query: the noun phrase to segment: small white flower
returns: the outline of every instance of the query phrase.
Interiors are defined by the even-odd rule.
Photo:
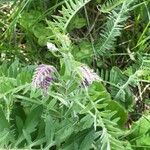
[[[58,49],[53,43],[47,42],[47,46],[48,50],[52,51],[53,52],[58,51]]]

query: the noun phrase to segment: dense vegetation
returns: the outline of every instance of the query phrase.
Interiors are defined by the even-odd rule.
[[[150,150],[150,53],[150,0],[11,0],[0,1],[0,149],[25,149],[62,150]]]

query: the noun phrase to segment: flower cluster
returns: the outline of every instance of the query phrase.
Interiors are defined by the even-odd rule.
[[[56,72],[56,68],[50,65],[49,65],[42,64],[38,66],[34,74],[32,82],[32,87],[37,88],[39,88],[43,90],[44,94],[46,94],[47,96],[48,88],[51,84],[53,80],[54,82],[55,75],[54,75]],[[88,86],[94,82],[92,81],[100,81],[100,77],[91,69],[87,66],[86,65],[82,65],[78,67],[80,68],[79,69],[81,77],[81,85],[85,87],[86,86]]]
[[[85,65],[81,65],[79,68],[79,69],[81,73],[82,82],[80,83],[84,86],[88,86],[94,82],[92,81],[100,81],[100,77],[91,69],[87,66]]]
[[[39,65],[34,74],[32,82],[32,86],[35,88],[39,88],[43,90],[44,90],[45,93],[47,93],[48,88],[54,79],[54,75],[52,75],[56,72],[56,68],[50,65],[40,64],[42,65]]]

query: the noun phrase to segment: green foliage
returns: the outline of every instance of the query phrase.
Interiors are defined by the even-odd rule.
[[[105,1],[107,2],[105,3],[101,6],[101,10],[103,13],[107,13],[111,11],[116,7],[123,3],[125,0],[107,0],[109,1]]]
[[[109,110],[118,112],[114,115],[114,118],[119,118],[118,124],[122,127],[124,127],[125,123],[126,123],[128,114],[126,110],[118,103],[115,101],[110,101],[107,106]]]
[[[87,64],[90,64],[91,62],[92,61],[88,58],[92,57],[93,53],[92,51],[92,47],[88,40],[82,40],[78,45],[74,45],[72,49],[72,53],[74,56],[76,60],[83,62]]]
[[[133,145],[135,145],[136,149],[140,150],[143,147],[144,150],[148,150],[150,145],[149,146],[150,134],[149,136],[150,132],[150,128],[149,127],[150,123],[150,119],[149,114],[148,116],[144,116],[141,118],[136,122],[132,125],[131,131],[132,131],[130,135],[128,137],[132,142]]]
[[[86,4],[90,2],[92,0],[76,0],[72,1],[74,0],[70,0],[65,2],[66,5],[64,6],[62,6],[62,11],[61,9],[60,14],[63,16],[55,16],[54,19],[55,17],[54,21],[56,26],[57,26],[65,32],[67,31],[67,28],[72,20],[81,8],[83,8]]]
[[[124,26],[124,22],[128,19],[128,15],[127,15],[130,5],[134,2],[131,0],[130,2],[126,0],[127,1],[124,1],[120,7],[116,8],[116,10],[112,10],[108,17],[108,20],[105,25],[104,29],[101,33],[101,38],[99,42],[98,40],[97,48],[98,46],[97,50],[100,55],[108,55],[112,52],[109,50],[113,50],[114,44],[116,40],[116,39],[119,35],[120,37],[121,31],[122,30]]]
[[[115,85],[117,86],[110,86],[111,92],[115,100],[117,100],[121,102],[119,103],[124,103],[123,105],[127,108],[132,104],[133,100],[133,95],[131,91],[130,86],[134,86],[133,85],[134,78],[133,77],[129,77],[129,78],[121,72],[118,68],[114,67],[114,69],[113,67],[110,73],[110,79],[109,81]],[[118,83],[119,81],[119,85]]]
[[[56,87],[57,91],[50,89],[51,90],[48,97],[41,97],[42,95],[33,92],[28,83],[31,79],[32,71],[31,73],[28,68],[21,68],[17,60],[8,69],[6,66],[2,65],[3,68],[1,72],[1,76],[5,75],[6,80],[2,80],[5,82],[5,88],[2,87],[3,91],[1,91],[1,99],[3,102],[1,108],[1,119],[3,123],[0,128],[2,133],[3,133],[11,134],[5,137],[7,142],[11,141],[11,145],[5,144],[1,146],[2,149],[5,145],[12,147],[12,148],[16,147],[21,148],[25,145],[26,148],[33,148],[39,145],[46,148],[46,149],[51,148],[54,146],[60,147],[60,149],[65,149],[70,146],[75,142],[78,146],[79,149],[89,149],[93,147],[92,144],[96,147],[102,149],[110,149],[110,146],[114,147],[124,147],[118,139],[124,132],[116,128],[118,119],[114,115],[116,114],[112,108],[112,115],[107,115],[110,111],[107,106],[112,101],[109,94],[101,83],[95,83],[89,88],[89,92],[85,91],[81,87],[80,91],[77,87],[79,85],[74,83],[70,77],[71,85],[61,85],[61,81]],[[68,90],[64,96],[64,89]],[[71,90],[72,86],[75,86],[73,91]],[[45,130],[45,134],[41,131],[44,129]],[[79,140],[80,133],[82,138]],[[14,84],[15,82],[17,83],[12,85],[12,79]],[[26,76],[26,78],[22,78],[22,76]],[[6,133],[6,128],[9,132]],[[31,71],[34,69],[30,67]],[[89,141],[87,146],[86,142]],[[27,73],[25,69],[28,69]],[[57,105],[58,102],[61,105]],[[121,110],[118,105],[117,107]],[[8,73],[11,71],[11,74]],[[19,79],[19,83],[17,82]],[[74,138],[72,139],[72,135]],[[44,144],[46,141],[46,145]]]
[[[25,149],[64,150],[131,150],[150,150],[150,131],[149,122],[150,103],[149,90],[150,78],[149,31],[150,19],[149,0],[105,0],[107,1],[97,0],[93,1],[89,0],[38,0],[24,0],[22,1],[4,1],[0,2],[0,63],[0,149]],[[48,69],[41,73],[43,66],[53,66],[57,69],[53,76],[46,78],[52,70]],[[37,80],[38,82],[35,87],[32,82],[34,73],[38,75]],[[47,64],[45,65],[40,65],[41,69],[36,68],[40,64]]]

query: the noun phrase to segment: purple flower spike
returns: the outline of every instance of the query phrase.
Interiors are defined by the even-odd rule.
[[[94,72],[93,71],[93,70],[89,68],[89,67],[85,65],[81,65],[79,68],[79,69],[81,73],[82,82],[80,83],[84,86],[88,86],[94,82],[92,81],[100,81],[101,80],[99,76]]]
[[[38,66],[34,74],[32,82],[32,86],[35,88],[39,88],[43,90],[46,95],[47,93],[48,87],[49,87],[51,83],[54,79],[54,73],[56,72],[56,68],[50,65],[48,65],[42,64]]]

